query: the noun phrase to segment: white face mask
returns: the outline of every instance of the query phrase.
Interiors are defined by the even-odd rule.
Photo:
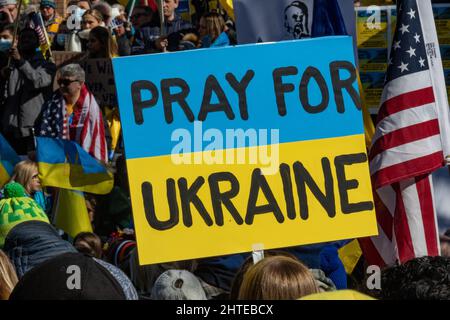
[[[12,40],[4,39],[0,39],[0,51],[2,52],[6,51],[10,49],[12,45]]]

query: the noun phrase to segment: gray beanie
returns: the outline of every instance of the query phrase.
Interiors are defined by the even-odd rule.
[[[190,272],[185,270],[168,270],[160,275],[154,285],[151,294],[151,300],[206,300],[206,294],[198,278]]]
[[[0,7],[6,6],[9,5],[17,5],[17,0],[0,0]]]

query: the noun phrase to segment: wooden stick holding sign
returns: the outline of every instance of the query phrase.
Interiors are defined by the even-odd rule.
[[[264,259],[264,245],[261,243],[257,243],[259,244],[254,244],[252,247],[252,253],[253,263],[255,264],[260,261]]]
[[[159,0],[159,5],[160,23],[161,23],[160,28],[160,36],[161,38],[167,36],[165,30],[164,25],[165,27],[165,19],[163,6],[164,4],[164,0]],[[167,45],[163,46],[162,45],[163,51],[163,52],[167,52],[167,48],[168,42]],[[165,41],[167,41],[166,39]]]

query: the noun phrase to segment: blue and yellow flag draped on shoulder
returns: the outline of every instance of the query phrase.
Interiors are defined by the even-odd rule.
[[[13,173],[14,167],[21,160],[14,150],[9,144],[5,138],[0,134],[0,187],[3,187],[4,184],[9,181]]]
[[[106,194],[110,192],[113,186],[113,176],[102,163],[92,157],[75,142],[67,140],[42,137],[36,137],[36,153],[39,170],[39,176],[43,185],[98,194]]]

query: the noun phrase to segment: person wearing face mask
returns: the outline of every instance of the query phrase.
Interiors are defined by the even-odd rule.
[[[62,50],[65,51],[81,52],[85,49],[81,40],[79,34],[82,29],[82,18],[84,14],[87,10],[79,4],[89,3],[85,1],[81,2],[74,0],[71,1],[70,0],[66,9],[66,16],[64,20],[61,24],[52,45],[52,49],[58,51]]]
[[[0,25],[0,70],[7,66],[8,56],[8,52],[12,45],[14,29],[14,25],[12,24],[6,24],[4,25]]]
[[[37,119],[41,112],[42,106],[47,97],[51,95],[53,79],[56,69],[55,64],[45,60],[41,52],[37,50],[39,46],[39,39],[36,31],[30,28],[25,28],[20,33],[18,37],[18,44],[11,47],[8,52],[9,67],[3,69],[0,76],[6,84],[5,89],[0,100],[5,100],[3,108],[3,112],[1,120],[1,125],[4,136],[20,156],[31,152],[34,148],[33,128]]]
[[[4,40],[5,41],[9,42],[11,45],[13,38],[14,28],[14,24],[0,24],[0,40],[2,40],[2,44]],[[0,49],[1,52],[5,51],[2,46]],[[8,49],[12,46],[10,45],[5,49]]]
[[[0,25],[0,73],[1,71],[0,78],[0,96],[4,96],[6,89],[6,76],[8,72],[7,70],[8,56],[8,52],[12,45],[14,29],[14,24],[6,24],[4,25]],[[0,118],[1,120],[5,104],[7,99],[0,99]],[[2,128],[0,128],[0,132],[3,132]],[[4,74],[4,76],[1,75]]]

